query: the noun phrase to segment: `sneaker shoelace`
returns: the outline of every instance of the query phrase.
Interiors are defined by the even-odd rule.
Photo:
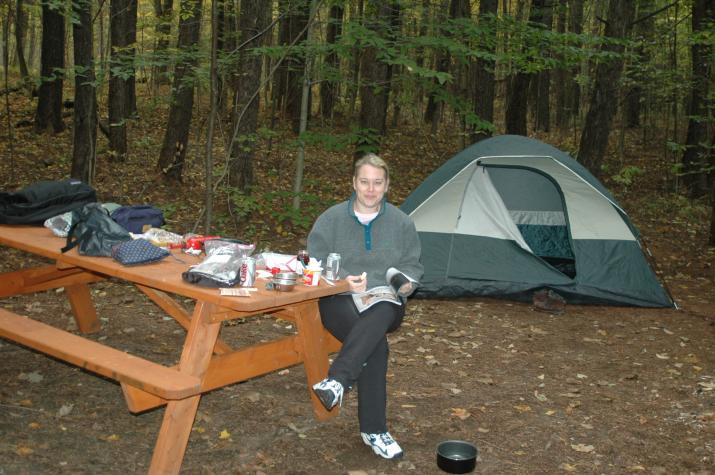
[[[382,433],[378,435],[385,446],[393,445],[392,444],[396,442],[394,440],[389,433]]]
[[[340,383],[335,382],[332,389],[335,395],[337,395],[338,399],[337,405],[342,408],[342,402],[344,391],[340,385],[338,384]]]

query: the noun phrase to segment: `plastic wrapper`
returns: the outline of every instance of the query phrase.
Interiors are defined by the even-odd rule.
[[[207,287],[232,287],[238,284],[240,279],[240,267],[243,257],[233,249],[229,247],[218,247],[199,264],[191,268],[182,274],[182,278],[189,283]]]
[[[67,212],[47,219],[44,223],[45,227],[50,229],[53,233],[55,235],[59,237],[67,237],[70,228],[72,223],[72,212]]]
[[[179,245],[184,241],[182,236],[160,228],[151,228],[140,234],[131,234],[134,239],[142,238],[148,240],[153,244],[162,247],[167,247]]]
[[[216,252],[227,253],[233,253],[237,254],[242,258],[251,256],[251,255],[255,249],[255,244],[248,243],[244,241],[233,239],[228,239],[222,238],[220,239],[212,239],[204,242],[204,250],[207,256],[209,256]]]

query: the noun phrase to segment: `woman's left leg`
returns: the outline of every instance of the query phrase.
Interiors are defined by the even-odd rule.
[[[383,337],[365,363],[357,382],[358,400],[358,414],[360,431],[368,434],[387,432],[386,415],[387,396],[386,381],[386,376],[388,365],[389,350],[387,338]]]

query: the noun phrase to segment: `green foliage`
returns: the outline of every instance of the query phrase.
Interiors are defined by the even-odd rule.
[[[644,170],[636,166],[625,166],[620,170],[618,174],[611,176],[611,179],[615,182],[625,187],[628,187],[634,184],[636,178],[644,174]]]
[[[232,212],[237,216],[238,221],[242,221],[254,212],[259,210],[260,206],[256,197],[253,195],[245,193],[239,189],[234,187],[228,187],[227,191],[232,207]]]
[[[285,228],[286,226],[294,228],[294,234],[304,234],[308,231],[319,214],[328,206],[333,204],[332,202],[326,203],[322,198],[315,194],[303,192],[299,194],[301,201],[301,208],[297,210],[293,208],[292,204],[294,193],[290,191],[269,191],[262,193],[255,193],[253,189],[249,194],[234,187],[228,187],[227,192],[235,219],[242,223],[249,223],[253,221],[252,217],[259,216],[269,216],[277,227]],[[247,235],[255,234],[255,225],[252,229],[244,228]]]
[[[316,130],[308,130],[302,134],[301,134],[298,140],[302,140],[306,146],[318,146],[323,149],[329,151],[342,151],[346,150],[354,144],[359,135],[352,133],[344,133],[324,132]]]
[[[660,194],[650,197],[641,203],[647,214],[651,214],[659,216],[670,216],[669,221],[673,223],[703,223],[708,222],[710,211],[710,207],[706,200],[692,200],[685,196],[680,194],[673,193],[671,194]]]
[[[176,216],[178,208],[176,204],[177,203],[167,202],[162,204],[161,208],[165,219],[167,223],[171,222],[174,216]]]
[[[325,209],[326,204],[319,196],[309,193],[303,192],[299,194],[301,202],[301,209],[293,209],[292,202],[295,195],[292,191],[269,191],[262,196],[269,207],[268,214],[278,223],[289,223],[303,232],[307,232],[310,228],[318,215]]]

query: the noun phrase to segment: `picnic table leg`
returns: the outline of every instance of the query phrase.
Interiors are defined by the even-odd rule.
[[[319,420],[326,420],[338,414],[339,410],[338,406],[334,407],[331,411],[327,411],[312,390],[312,386],[326,377],[328,372],[328,355],[323,341],[324,333],[324,328],[320,319],[317,301],[311,301],[295,306],[295,319],[297,330],[297,335],[300,346],[299,351],[302,358],[307,378],[309,392],[315,415]]]
[[[80,283],[80,284],[69,285],[65,287],[74,317],[78,325],[79,329],[82,333],[93,333],[99,331],[101,326],[93,303],[91,297],[90,290],[87,284]]]
[[[200,399],[201,395],[197,395],[181,400],[168,402],[150,466],[149,474],[175,474],[179,472]],[[221,323],[214,323],[209,320],[214,306],[203,302],[197,302],[185,342],[179,365],[180,371],[199,377],[203,376],[209,364],[218,335]]]

